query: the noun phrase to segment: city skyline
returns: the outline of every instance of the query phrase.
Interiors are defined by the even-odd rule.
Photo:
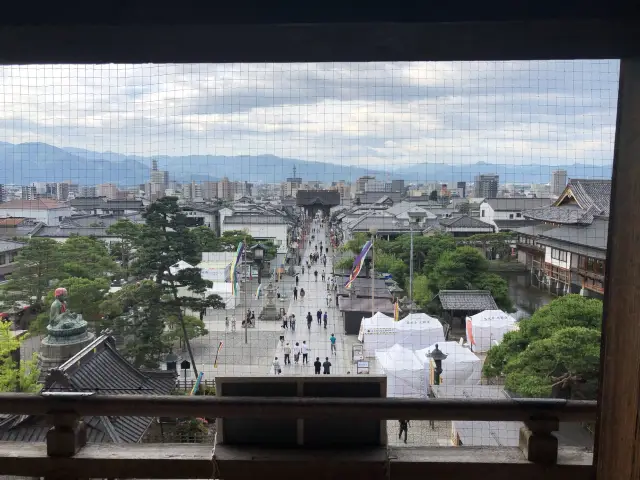
[[[473,164],[478,163],[564,165],[579,161],[596,164],[611,162],[616,109],[618,61],[561,61],[556,62],[386,63],[239,65],[87,65],[9,66],[1,68],[0,91],[5,99],[0,117],[0,139],[13,143],[44,142],[61,147],[71,147],[136,156],[225,155],[267,155],[352,166],[378,168],[420,164]]]

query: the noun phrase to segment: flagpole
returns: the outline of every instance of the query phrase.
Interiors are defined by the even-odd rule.
[[[244,247],[243,251],[243,255],[244,285],[244,304],[247,305],[247,292],[248,288],[247,279],[247,275],[246,268],[247,270],[246,253],[247,248],[246,243],[246,236],[243,241]],[[248,322],[249,324],[248,318],[245,318],[245,344],[248,344]]]
[[[375,252],[374,248],[375,236],[378,231],[374,228],[370,228],[371,236],[371,240],[372,244],[371,246],[372,258],[371,281],[371,312],[372,318],[375,314],[375,295],[374,291],[375,285]]]

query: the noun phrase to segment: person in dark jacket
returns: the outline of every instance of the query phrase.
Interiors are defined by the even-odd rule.
[[[323,367],[323,374],[330,374],[330,368],[332,364],[329,361],[328,357],[326,357],[325,360],[322,365]]]
[[[319,357],[317,357],[315,362],[314,363],[315,374],[320,374],[321,367],[322,365],[319,359]]]

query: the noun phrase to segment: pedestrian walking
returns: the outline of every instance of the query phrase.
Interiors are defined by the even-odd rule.
[[[329,252],[329,248],[327,246],[326,248],[326,254],[330,253]]]
[[[316,375],[319,375],[321,370],[322,363],[320,362],[319,357],[316,357],[316,359],[314,363],[314,371]]]
[[[323,374],[330,374],[330,368],[332,364],[329,361],[328,357],[326,357],[325,360],[322,365],[323,367]]]
[[[225,331],[228,331],[230,323],[228,316],[226,316],[225,319]]]
[[[317,283],[318,277],[318,271],[316,270],[314,272],[315,280]]]
[[[330,340],[331,348],[331,352],[335,355],[337,354],[336,347],[336,340],[337,340],[334,334],[332,333],[329,340]]]
[[[296,320],[295,316],[293,313],[290,317],[290,324],[292,332],[295,332]]]
[[[301,269],[302,274],[304,274],[305,270],[304,264]]]
[[[296,284],[296,287],[299,283],[299,276],[296,274],[295,280]]]
[[[286,314],[283,314],[282,319],[283,323],[282,324],[282,328],[286,330],[288,327],[288,320]]]
[[[331,305],[332,296],[329,292],[329,294],[327,294],[326,301],[328,307],[332,306]]]
[[[231,321],[231,328],[232,332],[235,332],[236,330],[236,319],[234,316]]]
[[[201,322],[202,322],[206,313],[206,308],[202,308],[200,311],[199,316]]]
[[[303,358],[302,360],[303,364],[307,364],[308,366],[308,358],[309,348],[305,341],[303,341],[301,348]]]
[[[327,329],[328,318],[328,314],[327,311],[325,311],[323,317],[324,329]]]
[[[312,316],[310,312],[308,312],[308,314],[306,318],[308,327],[309,331],[310,330],[313,317]]]
[[[301,287],[300,292],[301,301],[303,301],[305,296],[305,291],[303,287],[302,289]]]
[[[284,348],[284,363],[285,365],[289,364],[290,365],[291,363],[290,358],[291,352],[291,348],[289,343],[288,342]]]
[[[408,429],[409,425],[409,421],[407,420],[399,420],[399,428],[400,426],[399,435],[399,439],[403,438],[402,437],[403,432],[404,434],[404,442],[406,445],[407,441]]]
[[[321,275],[321,279],[324,283],[325,279],[325,271],[323,271]]]
[[[297,341],[295,345],[293,348],[294,360],[295,364],[298,364],[299,362],[301,350],[301,348],[298,342]]]
[[[320,309],[318,309],[316,313],[317,318],[317,322],[319,326],[321,324],[322,314],[322,310]]]
[[[294,287],[293,291],[294,301],[297,301],[298,297],[298,291],[297,287]]]
[[[278,357],[275,357],[273,364],[274,374],[277,375],[281,374],[282,371],[281,368],[280,364],[278,360]]]

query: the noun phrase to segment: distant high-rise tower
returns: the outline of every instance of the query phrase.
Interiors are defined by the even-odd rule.
[[[152,160],[152,171],[157,171],[158,169],[158,164],[157,160],[153,159],[155,160]]]
[[[462,181],[461,182],[457,182],[457,187],[458,193],[461,198],[466,198],[466,182]]]
[[[475,197],[484,198],[495,198],[498,196],[499,176],[492,174],[482,174],[476,176],[474,180],[474,193]]]
[[[566,186],[567,182],[567,170],[560,169],[552,172],[550,184],[551,190],[551,194],[559,196],[564,190]]]

